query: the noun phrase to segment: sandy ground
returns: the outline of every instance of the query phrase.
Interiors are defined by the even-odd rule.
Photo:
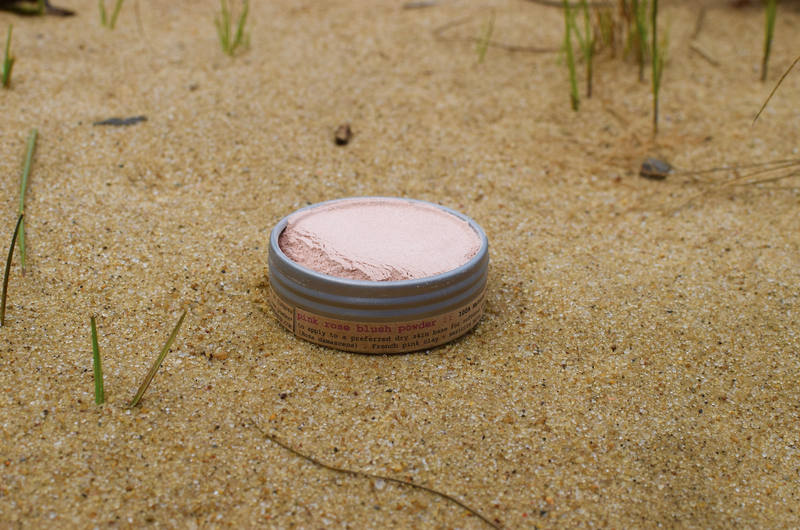
[[[662,131],[655,141],[650,130],[651,98],[631,62],[599,57],[593,97],[575,114],[569,107],[567,71],[554,54],[513,53],[492,47],[480,66],[471,42],[495,6],[494,40],[512,45],[558,47],[562,34],[561,11],[520,0],[461,1],[427,9],[403,10],[399,1],[274,1],[253,3],[251,49],[231,59],[221,53],[213,24],[216,2],[141,0],[142,39],[131,2],[125,3],[115,32],[99,27],[96,1],[61,0],[77,17],[22,18],[0,12],[0,30],[13,21],[16,63],[11,90],[0,90],[0,232],[5,249],[16,221],[19,180],[29,128],[40,132],[27,201],[29,270],[23,279],[15,256],[5,328],[0,329],[0,528],[488,528],[464,510],[422,491],[320,469],[263,438],[251,423],[329,464],[410,480],[458,497],[503,528],[795,528],[800,526],[800,364],[797,338],[800,285],[800,178],[707,195],[671,217],[663,213],[712,184],[682,174],[657,182],[636,175],[644,156],[658,156],[685,170],[798,158],[800,149],[800,71],[791,74],[755,128],[751,120],[773,86],[758,81],[764,19],[760,11],[712,1],[697,42],[721,64],[715,67],[689,48],[700,4],[663,2],[662,18],[671,22],[671,47],[662,90]],[[438,202],[474,217],[488,233],[492,257],[487,313],[473,333],[433,351],[386,357],[347,354],[300,342],[279,326],[267,304],[267,235],[278,220],[306,203],[362,195],[402,196]],[[800,12],[788,1],[780,12],[770,77],[775,81],[800,51]],[[180,335],[139,408],[125,407],[185,307],[190,311]],[[94,406],[89,316],[97,315],[108,404]],[[149,121],[123,129],[91,126],[97,120],[146,114]],[[356,135],[346,148],[333,145],[334,128],[349,120]],[[464,22],[435,37],[434,29],[464,17]],[[729,170],[709,177],[725,181],[737,174]]]

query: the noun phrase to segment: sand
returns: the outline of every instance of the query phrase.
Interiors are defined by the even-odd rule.
[[[136,26],[134,2],[125,3],[115,32],[100,28],[95,1],[61,0],[77,17],[22,18],[0,12],[0,28],[13,21],[15,64],[11,90],[0,90],[0,231],[7,246],[16,219],[18,187],[28,130],[38,126],[40,135],[27,198],[28,271],[24,279],[14,258],[5,328],[0,329],[0,528],[488,528],[483,522],[433,495],[374,480],[338,475],[304,461],[262,437],[249,422],[332,465],[403,478],[456,496],[505,528],[800,527],[798,306],[800,290],[800,184],[796,179],[708,194],[671,217],[664,213],[712,184],[681,173],[656,182],[636,175],[641,160],[654,155],[687,170],[797,158],[800,151],[800,71],[791,74],[755,127],[751,119],[773,86],[759,82],[763,13],[712,1],[697,43],[721,64],[715,67],[690,48],[699,3],[663,1],[663,19],[671,21],[671,47],[663,82],[661,133],[652,139],[650,92],[631,63],[602,56],[596,63],[595,95],[576,113],[569,108],[567,71],[554,54],[514,53],[493,47],[479,66],[472,39],[489,16],[489,4],[466,0],[415,11],[387,1],[253,3],[251,49],[231,59],[221,53],[212,21],[217,3],[140,1],[143,39]],[[380,357],[346,354],[299,341],[278,324],[267,305],[267,238],[275,222],[303,205],[336,198],[369,195],[408,197],[440,203],[473,217],[486,231],[492,248],[487,313],[474,331],[441,348],[415,354]],[[493,40],[512,45],[558,47],[562,36],[561,11],[518,0],[497,0]],[[794,1],[781,6],[770,73],[774,81],[800,52],[800,14]],[[185,307],[189,312],[179,337],[138,408],[125,408]],[[89,322],[97,315],[108,404],[94,406]],[[93,121],[140,115],[149,120],[126,128],[93,127]],[[334,130],[349,121],[355,134],[348,146],[335,146]],[[437,40],[436,27],[466,17]],[[728,180],[731,171],[705,177]]]

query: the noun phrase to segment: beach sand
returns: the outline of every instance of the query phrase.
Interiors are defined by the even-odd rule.
[[[751,121],[780,76],[800,52],[800,14],[794,1],[780,6],[768,84],[759,82],[764,13],[712,1],[697,40],[718,67],[690,49],[700,3],[662,2],[662,21],[670,20],[670,52],[663,78],[660,134],[652,138],[650,86],[638,82],[636,65],[618,57],[598,56],[593,97],[571,111],[567,70],[554,53],[512,52],[493,46],[479,66],[473,40],[490,15],[490,4],[467,0],[407,11],[399,1],[255,1],[251,7],[252,47],[230,59],[222,53],[214,27],[215,2],[141,0],[141,33],[134,2],[125,2],[115,31],[100,27],[96,1],[63,0],[55,4],[78,11],[74,18],[0,16],[0,35],[14,22],[12,88],[0,90],[0,243],[6,250],[17,218],[19,183],[30,128],[40,130],[26,204],[28,270],[21,277],[18,252],[13,259],[5,327],[0,330],[0,528],[489,528],[486,523],[436,495],[379,480],[332,473],[272,443],[253,426],[330,465],[412,481],[456,497],[503,528],[795,528],[800,526],[800,459],[798,311],[800,307],[800,183],[796,177],[760,187],[732,187],[703,196],[674,215],[664,215],[694,195],[745,170],[694,176],[678,172],[659,182],[637,176],[640,162],[653,155],[685,171],[800,158],[800,71],[790,74],[755,127]],[[370,195],[407,197],[440,203],[473,217],[487,231],[491,252],[487,313],[474,331],[442,348],[399,356],[351,355],[302,342],[281,327],[268,307],[267,239],[275,222],[302,206],[335,198]],[[562,11],[520,0],[497,0],[493,43],[558,49],[564,34]],[[138,408],[126,407],[184,309],[189,311],[178,337]],[[96,314],[108,403],[95,406],[89,320]],[[98,120],[142,115],[148,121],[127,127],[92,126]],[[355,135],[347,146],[334,145],[335,129],[349,121]]]

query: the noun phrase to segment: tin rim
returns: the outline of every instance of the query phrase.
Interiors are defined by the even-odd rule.
[[[277,265],[296,278],[303,278],[311,283],[323,283],[331,286],[337,291],[349,290],[368,293],[372,296],[378,291],[388,294],[395,291],[416,291],[439,290],[448,285],[459,281],[465,276],[469,276],[473,270],[479,268],[488,257],[488,239],[482,228],[470,217],[448,207],[426,201],[405,198],[365,196],[330,200],[310,205],[295,211],[281,219],[271,232],[269,250],[271,263],[275,259]],[[335,203],[356,200],[369,200],[367,199],[379,200],[402,201],[431,206],[465,221],[480,238],[480,246],[478,252],[466,263],[454,269],[436,275],[410,280],[380,281],[356,280],[323,274],[298,264],[283,253],[279,245],[279,238],[287,226],[289,217],[298,213]]]

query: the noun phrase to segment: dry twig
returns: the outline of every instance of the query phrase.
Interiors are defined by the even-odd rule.
[[[19,215],[15,230],[13,234],[11,244],[9,250],[5,271],[3,282],[2,293],[0,303],[0,328],[4,325],[6,306],[8,282],[15,243],[24,217],[24,213]]]
[[[413,1],[404,3],[402,7],[407,10],[415,9],[419,9],[431,7],[452,3],[459,1],[460,0],[422,0],[420,1]]]
[[[433,31],[434,36],[439,40],[445,42],[464,42],[475,43],[481,40],[477,37],[445,37],[444,32],[448,30],[464,24],[471,20],[474,16],[468,16],[446,23]],[[513,45],[495,41],[488,42],[488,47],[497,48],[512,52],[537,53],[551,53],[560,51],[558,47],[549,47],[545,48],[539,47],[532,47]]]
[[[560,0],[527,0],[530,2],[549,7],[563,8],[563,2]],[[612,2],[590,2],[588,5],[589,8],[598,8],[611,7],[615,4]],[[570,3],[569,6],[571,8],[581,8],[581,2]]]
[[[800,159],[793,160],[792,159],[728,167],[717,167],[700,171],[680,171],[675,173],[693,176],[723,171],[736,171],[740,169],[746,169],[759,168],[749,173],[723,182],[717,183],[711,187],[695,194],[682,202],[667,213],[668,216],[672,216],[696,200],[706,195],[733,187],[754,186],[774,182],[788,178],[800,176]]]
[[[693,33],[691,37],[692,40],[696,40],[699,36],[703,28],[704,24],[706,18],[707,10],[705,6],[701,6],[698,16],[696,20],[695,27]]]
[[[755,123],[758,119],[775,93],[786,77],[789,73],[800,60],[800,56],[799,55],[792,64],[782,76],[778,83],[776,85],[763,105],[756,116],[753,121],[753,126]]]
[[[374,479],[378,479],[404,485],[431,493],[451,502],[457,505],[495,529],[500,530],[501,527],[454,497],[424,486],[400,479],[367,473],[362,471],[351,470],[335,467],[324,463],[310,456],[304,454],[300,452],[263,430],[251,417],[249,420],[251,425],[260,433],[271,441],[288,451],[303,459],[328,470],[343,474],[358,476]]]
[[[695,52],[715,67],[719,67],[720,65],[719,61],[717,60],[706,50],[696,41],[692,41],[689,46],[691,50]]]

